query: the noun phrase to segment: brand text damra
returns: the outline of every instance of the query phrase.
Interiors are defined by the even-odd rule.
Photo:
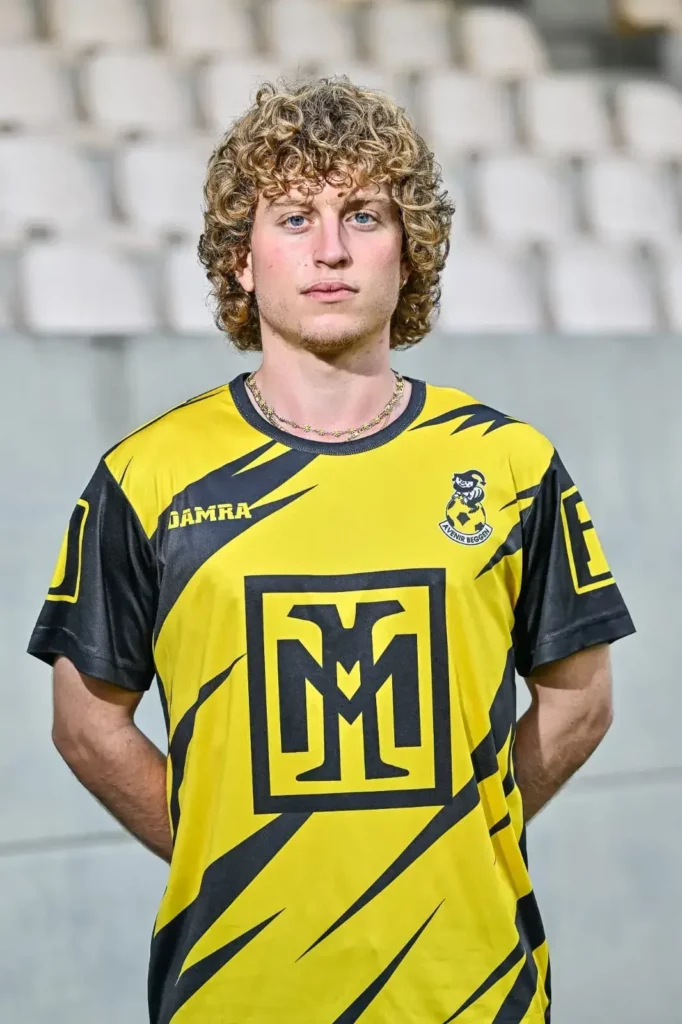
[[[207,521],[211,522],[240,519],[252,519],[252,513],[247,503],[241,502],[235,505],[230,503],[211,505],[205,508],[196,506],[192,509],[185,509],[180,512],[175,510],[171,511],[169,516],[168,529],[197,525]]]

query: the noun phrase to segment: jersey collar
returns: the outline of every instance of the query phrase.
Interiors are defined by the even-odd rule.
[[[366,437],[343,442],[327,442],[299,437],[285,431],[267,421],[257,412],[247,394],[245,382],[248,374],[244,373],[234,378],[229,385],[231,395],[238,411],[245,420],[258,431],[290,448],[315,454],[344,455],[356,454],[377,448],[389,442],[403,432],[417,417],[423,409],[426,393],[426,386],[423,381],[404,376],[412,385],[410,397],[406,406],[397,418],[387,426]]]

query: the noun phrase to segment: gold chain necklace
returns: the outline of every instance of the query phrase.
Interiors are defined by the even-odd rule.
[[[279,415],[272,406],[266,403],[255,381],[255,370],[246,380],[246,384],[264,418],[273,425],[283,424],[290,427],[320,436],[327,436],[340,437],[347,434],[349,440],[379,424],[390,415],[400,401],[404,391],[405,382],[401,375],[394,370],[395,386],[391,397],[380,413],[372,419],[356,427],[339,430],[328,430],[307,425],[301,425],[292,420],[287,419]]]

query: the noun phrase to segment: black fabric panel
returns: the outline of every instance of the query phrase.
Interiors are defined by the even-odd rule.
[[[523,581],[515,612],[515,642],[517,671],[523,676],[529,676],[539,665],[565,657],[589,646],[612,641],[634,632],[634,627],[617,586],[609,573],[590,578],[584,530],[593,530],[592,523],[579,524],[573,511],[580,494],[564,499],[564,513],[570,525],[571,553],[567,545],[562,516],[562,495],[575,485],[555,451],[529,512],[522,521],[524,537],[523,553]],[[581,578],[580,592],[576,591],[571,570],[571,558]],[[603,584],[595,589],[584,589],[591,581]]]
[[[154,676],[152,631],[158,597],[156,567],[153,549],[132,506],[104,462],[100,463],[76,508],[83,509],[83,501],[88,503],[81,544],[78,532],[82,512],[71,517],[67,550],[67,577],[60,587],[52,588],[49,595],[58,599],[46,600],[29,643],[28,652],[51,665],[58,654],[68,657],[80,672],[134,691],[148,690]],[[69,564],[76,558],[76,569]]]

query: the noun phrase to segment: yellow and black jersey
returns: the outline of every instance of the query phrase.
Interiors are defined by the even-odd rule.
[[[149,999],[151,1024],[540,1024],[550,1020],[549,955],[527,868],[522,800],[514,779],[515,671],[527,676],[538,666],[634,631],[583,500],[549,441],[535,430],[454,390],[413,381],[408,405],[395,422],[373,436],[333,445],[296,438],[265,422],[252,407],[241,377],[162,416],[122,441],[104,457],[73,511],[49,593],[30,643],[30,652],[48,662],[66,654],[82,672],[133,690],[145,690],[157,676],[169,730],[168,797],[174,844],[169,880],[156,923],[151,952]]]

